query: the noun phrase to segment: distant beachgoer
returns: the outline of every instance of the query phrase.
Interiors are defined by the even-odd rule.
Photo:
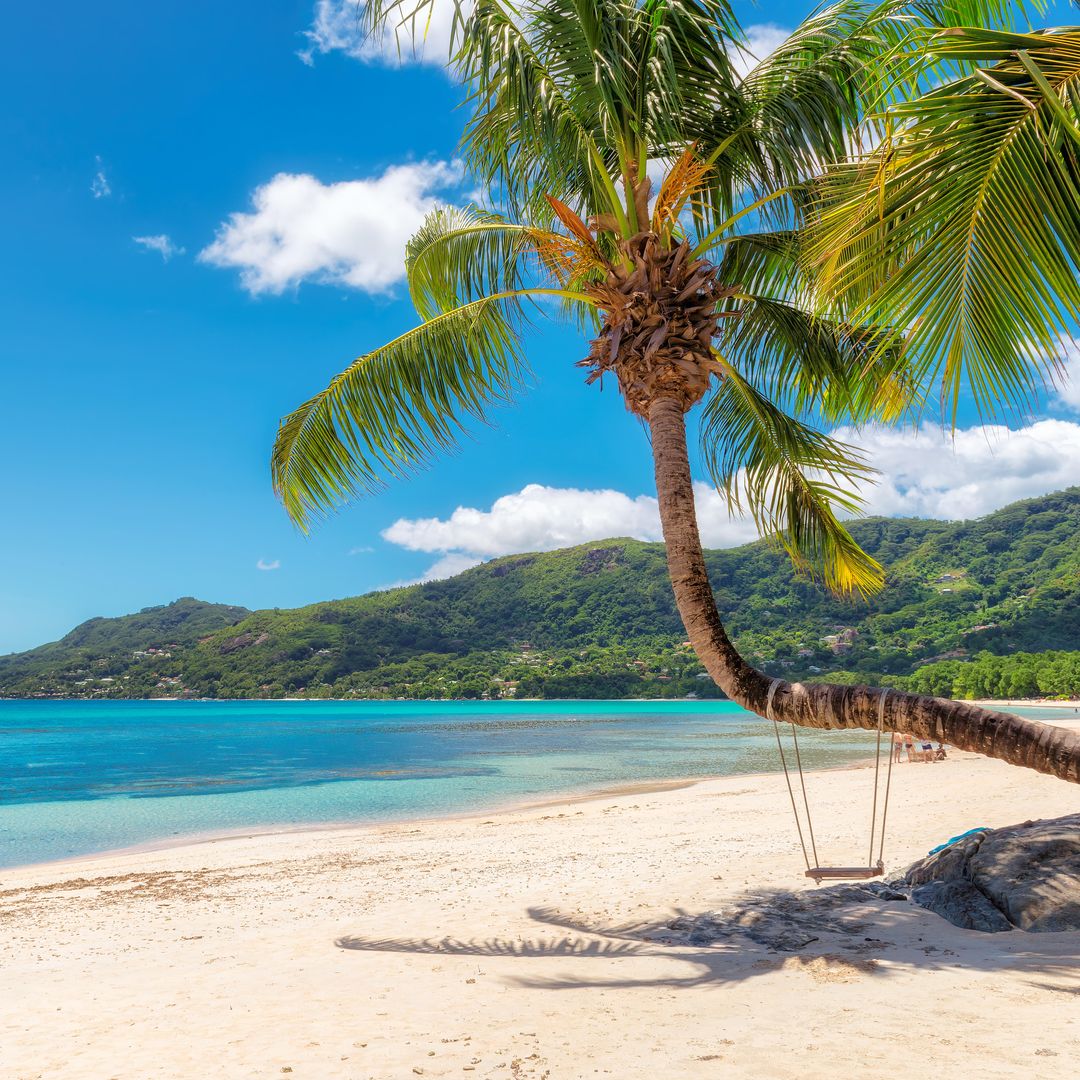
[[[947,758],[944,742],[939,742],[935,752],[934,760],[946,760]]]
[[[892,743],[893,761],[898,763],[902,760],[901,756],[904,744],[904,736],[899,732],[894,732],[892,736]]]
[[[915,760],[914,755],[914,742],[912,734],[905,733],[903,737],[906,754],[909,762]]]

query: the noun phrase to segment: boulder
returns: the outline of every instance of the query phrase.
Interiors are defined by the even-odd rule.
[[[912,901],[940,915],[959,927],[995,933],[1015,927],[1032,932],[1080,930],[1080,813],[1061,818],[1026,822],[1004,828],[967,834],[910,867],[900,882],[890,883],[898,889],[909,888]]]
[[[904,877],[905,884],[916,886],[938,881],[967,880],[967,863],[978,850],[989,830],[979,830],[963,835],[922,859],[909,868]]]
[[[910,897],[913,902],[939,915],[954,925],[962,928],[991,933],[1011,930],[1012,926],[1003,913],[975,886],[963,880],[933,881],[920,885],[913,889]]]
[[[969,860],[970,881],[1017,927],[1034,932],[1080,930],[1080,818],[1079,814],[1060,819],[1030,822],[989,832]]]

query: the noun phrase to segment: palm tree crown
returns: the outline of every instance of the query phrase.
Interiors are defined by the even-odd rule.
[[[596,333],[586,361],[590,381],[611,371],[632,410],[642,413],[660,392],[679,393],[687,409],[701,401],[701,461],[734,507],[750,509],[764,532],[779,539],[802,568],[820,567],[833,589],[868,592],[881,585],[881,570],[850,538],[834,512],[857,507],[851,485],[871,473],[857,452],[817,430],[822,422],[896,415],[905,387],[895,356],[867,326],[847,323],[837,310],[811,311],[798,226],[813,174],[850,153],[853,131],[867,105],[886,98],[900,76],[917,78],[921,62],[912,56],[913,6],[842,1],[817,12],[768,57],[754,58],[726,0],[554,0],[536,5],[484,0],[459,10],[451,63],[466,87],[470,115],[462,145],[467,166],[501,202],[503,213],[472,207],[438,209],[409,245],[405,267],[420,326],[361,358],[283,422],[273,457],[274,482],[289,512],[301,524],[336,502],[406,473],[452,442],[463,426],[521,389],[526,373],[521,332],[557,300],[565,312]],[[373,0],[363,12],[371,24],[423,22],[426,2]],[[941,4],[945,24],[986,8],[987,4]]]

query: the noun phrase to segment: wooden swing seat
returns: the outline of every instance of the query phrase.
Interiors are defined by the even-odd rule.
[[[805,876],[812,878],[819,883],[823,880],[867,880],[884,875],[884,866],[875,866],[851,867],[814,867],[805,871]]]

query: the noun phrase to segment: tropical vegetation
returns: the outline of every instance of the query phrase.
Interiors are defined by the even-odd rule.
[[[614,538],[560,551],[506,556],[450,579],[295,609],[255,612],[185,600],[120,618],[90,620],[54,644],[0,659],[0,695],[85,697],[588,698],[715,696],[721,694],[689,647],[668,584],[663,545]],[[1080,691],[1075,683],[1080,637],[1080,488],[1007,507],[975,522],[874,518],[849,523],[851,536],[886,569],[887,589],[866,600],[841,600],[795,573],[784,555],[765,542],[705,554],[713,593],[738,648],[767,673],[793,679],[875,683],[922,693],[966,697],[1066,696]]]
[[[987,698],[1002,700],[1040,698],[1057,698],[1071,700],[1080,698],[1080,652],[1051,650],[1043,653],[1024,652],[1004,657],[981,651],[971,661],[949,660],[927,665],[906,681],[917,692],[970,699]]]

